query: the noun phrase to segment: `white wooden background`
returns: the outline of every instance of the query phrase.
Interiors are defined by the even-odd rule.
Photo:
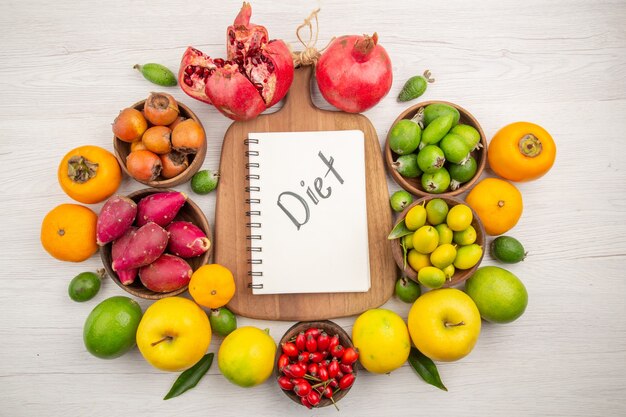
[[[361,373],[351,393],[340,403],[342,415],[374,416],[387,415],[617,416],[626,414],[626,279],[624,271],[626,255],[626,1],[616,1],[384,1],[253,1],[254,21],[267,25],[272,37],[282,38],[296,46],[295,29],[313,8],[320,6],[320,46],[334,35],[377,32],[393,61],[394,79],[391,93],[367,114],[383,142],[392,121],[407,105],[394,101],[405,79],[429,67],[437,80],[422,98],[455,101],[476,115],[489,139],[502,125],[525,119],[545,126],[559,145],[556,165],[547,177],[519,185],[525,204],[524,216],[512,232],[531,252],[526,261],[510,268],[527,286],[531,299],[524,317],[509,325],[485,325],[473,354],[458,362],[438,365],[448,393],[424,384],[408,365],[384,376]],[[143,360],[136,349],[118,360],[104,361],[91,356],[83,347],[82,326],[92,307],[107,297],[124,294],[113,282],[106,282],[96,298],[82,305],[67,297],[67,283],[78,273],[100,267],[98,255],[81,264],[62,263],[46,255],[39,243],[40,223],[48,209],[70,201],[56,182],[56,166],[67,151],[79,145],[96,144],[112,150],[110,124],[118,111],[157,89],[131,68],[135,63],[160,62],[176,70],[186,45],[193,45],[217,57],[224,54],[225,29],[239,10],[240,1],[69,1],[0,0],[0,178],[3,186],[0,207],[0,416],[221,415],[337,415],[333,408],[309,411],[288,400],[272,381],[250,390],[230,385],[214,366],[194,390],[167,402],[161,400],[177,375],[155,370]],[[177,87],[169,90],[198,114],[206,127],[209,146],[204,167],[217,169],[223,135],[230,122],[208,106],[187,98]],[[276,341],[292,323],[255,321],[239,317],[239,324],[270,328]],[[194,197],[214,225],[215,196]],[[393,299],[384,305],[406,318],[409,306]],[[121,194],[143,187],[127,178],[120,189]],[[336,320],[350,332],[355,317]],[[214,337],[209,351],[216,351],[222,338]],[[315,102],[328,109],[318,94]],[[399,188],[389,181],[390,192]]]

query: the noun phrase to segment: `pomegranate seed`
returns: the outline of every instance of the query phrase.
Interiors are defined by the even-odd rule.
[[[330,341],[330,337],[324,332],[323,332],[317,337],[318,349],[320,351],[326,351],[329,347]]]
[[[273,73],[275,70],[274,64],[270,61],[269,60],[266,64],[267,69],[269,73]]]
[[[260,56],[260,60],[264,63],[267,62],[267,57],[265,55],[261,54]]]
[[[208,78],[208,77],[211,73],[211,72],[208,68],[204,68],[202,75],[203,78]]]
[[[229,34],[229,39],[231,44],[234,44],[235,38],[235,34],[233,30],[230,30],[228,36]]]
[[[323,396],[327,397],[328,398],[332,398],[333,394],[333,390],[331,386],[326,386],[323,391]]]
[[[293,343],[287,342],[281,344],[282,349],[283,353],[293,358],[298,356],[298,350],[295,344]]]
[[[308,336],[312,336],[315,340],[320,334],[320,329],[316,328],[309,328],[305,333],[305,335],[308,339]]]
[[[316,352],[317,350],[317,342],[315,337],[310,334],[307,337],[306,343],[306,347],[307,351],[312,352]]]
[[[244,44],[242,42],[238,41],[237,44],[237,49],[244,49]]]
[[[319,365],[316,363],[312,363],[308,365],[307,371],[310,376],[317,377],[319,372]]]
[[[282,372],[285,366],[289,365],[290,364],[290,360],[288,356],[286,354],[282,354],[279,358],[277,365],[279,370]]]
[[[280,387],[284,390],[290,391],[294,388],[294,384],[290,378],[286,376],[282,376],[278,378],[278,383]]]
[[[195,54],[199,55],[203,55],[204,54],[200,51],[194,48],[190,48]]]
[[[334,358],[328,366],[328,370],[329,378],[331,378],[331,379],[336,377],[340,369],[339,366],[339,362],[335,359]]]
[[[263,85],[260,83],[254,83],[255,88],[260,92],[262,92],[263,88]]]
[[[200,66],[196,66],[194,72],[199,75],[203,73],[204,68]]]
[[[347,374],[340,379],[339,384],[339,388],[343,390],[344,390],[350,387],[353,383],[355,379],[355,375],[352,373],[348,374]]]
[[[195,71],[195,67],[192,65],[188,66],[187,66],[184,71],[187,75],[192,75]]]
[[[190,87],[193,86],[193,82],[189,76],[190,75],[185,75],[183,79],[184,83],[188,86]]]
[[[312,405],[309,402],[306,397],[301,397],[300,400],[302,405],[306,406],[308,409],[312,409]]]
[[[322,352],[314,352],[309,354],[310,360],[311,362],[315,363],[319,363],[323,361],[325,356],[324,355]]]
[[[297,347],[299,351],[303,351],[305,350],[305,346],[306,338],[304,332],[300,332],[297,336],[295,340],[296,347]]]
[[[313,390],[312,390],[306,397],[309,403],[313,406],[317,406],[319,403],[321,399],[321,397],[319,393],[317,391]]]
[[[330,350],[332,350],[335,346],[339,344],[339,337],[336,333],[332,338],[331,336],[330,342],[328,348]]]
[[[353,372],[353,369],[351,365],[340,363],[340,369],[344,374],[348,374]]]
[[[358,358],[358,350],[355,348],[351,347],[346,349],[345,350],[342,357],[342,363],[348,364],[349,365],[353,364]]]
[[[301,381],[294,385],[294,386],[293,390],[298,396],[303,397],[307,396],[312,390],[312,388],[310,384],[306,381]]]
[[[327,368],[325,366],[321,365],[320,367],[319,365],[318,376],[321,381],[327,381],[329,378],[329,376]]]
[[[330,349],[330,351],[331,355],[336,358],[341,359],[345,350],[343,346],[341,345],[337,345]]]
[[[225,61],[221,58],[217,58],[213,60],[213,63],[219,68],[223,67],[225,63]]]
[[[297,359],[298,362],[301,363],[308,363],[310,359],[310,354],[307,352],[303,352],[301,353],[300,353]]]

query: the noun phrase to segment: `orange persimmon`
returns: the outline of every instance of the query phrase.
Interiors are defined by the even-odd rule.
[[[75,204],[61,204],[49,212],[45,217],[42,223],[40,239],[43,247],[49,254],[57,259],[64,261],[78,262],[86,260],[96,252],[98,248],[96,241],[96,229],[97,215],[90,208]]]
[[[495,134],[489,145],[487,154],[490,167],[495,173],[504,178],[513,181],[528,181],[536,179],[548,172],[554,163],[556,155],[556,145],[550,134],[540,126],[529,122],[515,122],[504,127]]]
[[[86,204],[93,204],[101,202],[111,196],[119,187],[122,177],[121,169],[115,156],[105,149],[96,146],[88,145],[76,148],[67,153],[62,160],[58,169],[58,180],[63,190],[73,199]]]
[[[499,235],[509,230],[515,226],[522,215],[523,207],[523,202],[521,193],[513,184],[498,178],[485,178],[474,187],[466,197],[466,202],[478,215],[485,229],[486,233],[492,236]]]

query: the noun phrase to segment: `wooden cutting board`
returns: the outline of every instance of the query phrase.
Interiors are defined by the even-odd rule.
[[[280,320],[318,320],[358,314],[368,309],[378,307],[387,301],[393,293],[396,276],[396,268],[387,236],[392,226],[392,217],[381,149],[376,132],[370,121],[364,115],[322,110],[312,104],[310,93],[312,67],[296,68],[294,80],[282,109],[275,113],[261,116],[247,122],[234,122],[226,132],[221,152],[220,171],[220,180],[217,192],[214,257],[216,262],[229,268],[235,277],[236,294],[227,306],[236,314],[257,319]],[[361,129],[365,136],[366,184],[371,287],[367,293],[337,293],[254,295],[248,286],[250,282],[246,236],[250,234],[246,224],[250,220],[245,216],[250,207],[246,204],[246,152],[247,146],[244,142],[249,132],[294,131],[326,131]],[[299,273],[295,269],[294,277]]]

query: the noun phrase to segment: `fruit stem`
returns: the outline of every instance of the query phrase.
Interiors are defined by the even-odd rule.
[[[525,134],[520,140],[518,144],[519,149],[522,155],[532,158],[536,157],[541,154],[542,150],[542,143],[537,137],[532,134]]]
[[[503,206],[504,208],[505,202],[503,200],[499,200],[498,203],[498,207],[502,208]]]
[[[133,67],[133,69],[135,69],[141,72],[141,67],[142,69],[141,65],[137,64],[136,63]]]
[[[444,323],[445,327],[455,327],[464,325],[466,324],[462,321],[459,322],[455,324],[447,323],[449,322]]]
[[[165,341],[169,341],[174,339],[172,338],[174,337],[167,335],[161,339],[155,342],[151,343],[151,347],[152,345],[153,347]]]
[[[430,83],[434,83],[435,81],[435,79],[431,77],[432,73],[431,75],[430,69],[429,71],[428,69],[424,71],[423,76],[429,84]]]
[[[98,168],[98,164],[90,161],[82,156],[78,155],[70,158],[68,162],[68,177],[74,182],[81,184],[85,183],[92,178],[96,176]]]
[[[313,380],[311,381],[317,382],[321,382],[321,380],[311,375],[307,374],[305,374],[304,377],[306,379]]]
[[[97,270],[96,273],[102,281],[106,276],[106,272],[104,268],[101,268]]]
[[[362,39],[357,40],[352,51],[352,55],[357,62],[364,62],[368,60],[371,53],[375,47],[378,40],[378,36],[376,31],[371,37],[365,34]]]
[[[410,121],[415,123],[418,124],[423,130],[424,126],[423,124],[424,118],[424,107],[421,107],[416,113],[410,120]]]

